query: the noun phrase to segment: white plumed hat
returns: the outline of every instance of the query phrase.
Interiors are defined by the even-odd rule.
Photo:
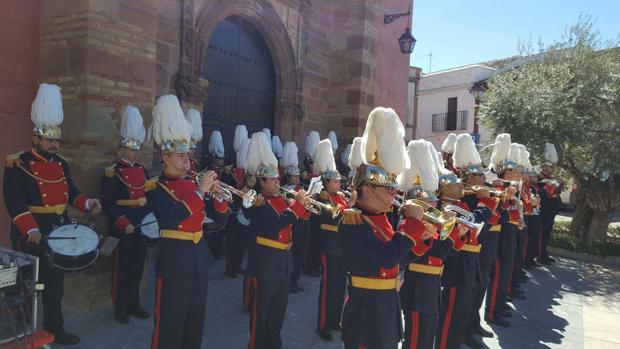
[[[453,154],[455,150],[455,146],[457,139],[457,135],[453,133],[450,133],[447,137],[442,144],[442,145],[441,149],[443,153]]]
[[[397,186],[396,176],[410,166],[410,161],[405,147],[404,138],[405,133],[403,124],[394,110],[390,108],[376,107],[369,115],[364,133],[362,137],[362,157],[365,165],[363,169],[357,171],[354,186],[356,187],[365,182],[372,185],[393,186]]]
[[[305,150],[306,160],[313,161],[318,144],[320,141],[320,136],[318,132],[316,131],[311,131],[306,138],[304,150]]]
[[[328,136],[327,138],[330,140],[332,147],[333,152],[334,152],[335,154],[338,149],[338,142],[337,137],[335,131],[329,131]]]
[[[241,125],[237,125],[235,129],[235,133],[233,143],[233,148],[235,152],[239,152],[243,143],[247,138],[248,140],[248,132],[246,127],[247,126],[239,124]]]
[[[191,139],[193,144],[193,148],[197,147],[196,146],[203,138],[202,119],[199,111],[193,108],[189,108],[186,114],[186,118],[191,125],[192,129]]]
[[[209,141],[208,148],[209,153],[214,155],[220,159],[225,157],[225,150],[221,133],[217,130],[213,130],[211,134]]]
[[[300,174],[298,166],[298,148],[295,142],[290,141],[285,143],[283,150],[282,158],[280,160],[280,164],[285,170],[287,175],[298,175]]]
[[[164,152],[175,152],[179,153],[190,152],[192,127],[186,119],[176,95],[167,94],[159,97],[153,111],[153,120],[148,132],[150,140],[151,136]]]
[[[39,85],[37,94],[31,108],[31,119],[35,126],[33,130],[33,134],[39,136],[51,139],[59,139],[61,136],[61,130],[59,126],[63,121],[64,116],[63,111],[61,90],[58,85],[43,83]]]
[[[145,138],[146,132],[143,123],[143,119],[138,108],[129,105],[125,107],[121,116],[120,132],[121,136],[121,146],[124,147],[135,150],[139,150]]]
[[[474,141],[470,134],[465,133],[459,135],[454,145],[453,162],[454,167],[457,168],[463,177],[472,174],[483,174],[485,170],[481,167],[482,162]]]
[[[555,145],[551,143],[545,143],[544,151],[544,155],[546,162],[546,163],[554,165],[557,164],[559,159],[557,151]]]
[[[327,139],[321,140],[317,146],[316,152],[314,160],[314,172],[320,173],[323,179],[340,179],[339,173],[337,170],[333,153],[333,150],[331,142],[328,138]]]
[[[266,132],[260,132],[255,132],[252,136],[247,159],[247,170],[251,173],[255,174],[257,177],[270,178],[275,178],[279,177],[277,157],[272,153],[270,141],[267,138]]]
[[[272,149],[277,158],[281,158],[283,155],[283,146],[280,139],[278,135],[273,135],[271,139],[271,143]]]

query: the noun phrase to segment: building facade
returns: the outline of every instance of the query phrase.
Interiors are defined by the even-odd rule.
[[[132,104],[139,108],[148,127],[156,97],[169,93],[177,94],[185,110],[192,106],[203,112],[205,137],[204,150],[211,130],[218,129],[223,133],[228,157],[233,158],[232,139],[236,124],[245,123],[251,133],[267,126],[284,141],[295,140],[301,148],[308,131],[318,130],[324,138],[329,130],[335,130],[342,145],[362,133],[368,113],[376,106],[391,106],[404,118],[407,111],[407,75],[409,56],[400,53],[397,39],[408,25],[406,16],[389,25],[383,25],[383,13],[407,12],[412,0],[140,0],[4,0],[0,6],[0,74],[0,119],[6,127],[0,129],[1,157],[28,147],[31,133],[30,106],[40,82],[56,83],[62,87],[65,116],[61,154],[68,159],[78,187],[96,198],[103,169],[115,158],[119,140],[119,117],[125,105]],[[0,244],[8,244],[8,217],[2,208]],[[148,145],[142,161],[154,167],[158,166],[158,154]],[[105,230],[105,220],[100,218],[96,226]]]

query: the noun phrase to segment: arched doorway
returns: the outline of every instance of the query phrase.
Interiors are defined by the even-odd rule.
[[[250,134],[263,128],[274,129],[274,114],[276,94],[276,78],[274,66],[271,54],[260,32],[249,22],[239,17],[229,17],[217,24],[209,40],[206,50],[203,71],[203,77],[210,81],[204,106],[204,129],[203,154],[208,154],[208,140],[212,130],[220,130],[223,137],[227,157],[232,160],[235,156],[233,146],[234,133],[236,125],[245,124]]]

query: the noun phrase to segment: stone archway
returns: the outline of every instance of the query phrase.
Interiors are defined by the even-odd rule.
[[[262,35],[265,42],[271,53],[276,75],[276,91],[274,121],[275,132],[286,137],[295,137],[300,130],[297,121],[302,118],[299,87],[300,87],[295,55],[289,39],[288,33],[280,18],[271,4],[264,0],[206,0],[198,7],[195,28],[196,39],[194,49],[195,54],[194,71],[194,76],[204,76],[206,47],[215,28],[221,21],[232,16],[240,17],[250,22]]]

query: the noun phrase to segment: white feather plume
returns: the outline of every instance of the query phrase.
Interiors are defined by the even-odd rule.
[[[193,108],[189,108],[186,114],[186,117],[192,127],[192,131],[191,138],[196,144],[203,139],[202,119],[199,111]]]
[[[247,158],[247,170],[252,173],[256,173],[259,167],[263,165],[276,169],[278,164],[277,159],[272,151],[270,142],[267,138],[266,132],[256,132],[252,135]]]
[[[341,154],[340,159],[341,163],[345,165],[349,164],[348,163],[348,160],[351,150],[352,145],[351,144],[347,144],[347,145]]]
[[[453,154],[455,150],[455,146],[457,139],[457,135],[453,133],[450,133],[444,141],[441,148],[442,152],[446,153]]]
[[[521,145],[520,154],[520,164],[526,168],[527,170],[531,170],[532,169],[532,165],[530,161],[530,153],[524,145]]]
[[[379,164],[389,173],[394,173],[399,174],[405,169],[410,167],[410,161],[406,149],[404,141],[404,137],[405,133],[403,124],[394,110],[390,108],[376,107],[369,115],[364,133],[362,137],[362,156],[366,164]]]
[[[129,105],[124,108],[121,118],[120,131],[122,140],[132,140],[143,144],[146,133],[143,123],[143,119],[138,108]]]
[[[333,154],[331,141],[328,139],[324,139],[319,142],[316,149],[316,153],[314,159],[314,164],[313,168],[315,173],[324,173],[328,171],[336,171],[336,166],[334,156]]]
[[[318,132],[316,131],[311,131],[308,135],[305,142],[305,154],[311,158],[314,159],[315,154],[317,145],[320,141],[320,136]]]
[[[355,137],[353,140],[348,158],[348,165],[351,170],[355,170],[363,163],[362,148],[362,137]]]
[[[235,152],[239,152],[243,143],[247,138],[248,140],[248,133],[247,129],[245,125],[239,124],[241,125],[237,125],[235,129],[235,133],[233,143],[233,148]]]
[[[192,132],[192,127],[185,117],[178,100],[175,95],[168,94],[159,97],[152,113],[152,123],[148,130],[150,140],[151,136],[155,141],[160,146],[167,141],[178,140],[183,140],[189,143]]]
[[[551,143],[545,143],[544,152],[545,160],[553,164],[557,164],[559,159],[557,151],[555,145]]]
[[[298,167],[299,160],[298,159],[298,148],[295,142],[290,141],[285,143],[283,150],[282,158],[280,159],[280,163],[282,167],[286,168],[291,167]]]
[[[521,151],[521,145],[517,143],[511,143],[510,148],[510,150],[508,156],[508,160],[514,161],[515,163],[520,164],[521,158],[520,149]]]
[[[272,137],[271,132],[272,131],[268,128],[264,128],[263,127],[262,132],[264,132],[267,137],[268,140],[270,141]]]
[[[428,146],[426,140],[417,140],[413,141],[410,141],[407,147],[407,151],[411,161],[411,165],[410,169],[404,171],[399,177],[401,177],[399,183],[402,190],[407,191],[411,189],[416,183],[418,177],[424,190],[433,192],[437,190],[438,186],[438,174],[431,150]]]
[[[435,147],[433,143],[429,141],[425,141],[429,150],[431,156],[433,160],[435,166],[435,170],[439,173],[437,174],[442,174],[447,172],[449,171],[445,168],[441,154]]]
[[[242,140],[240,148],[238,152],[237,151],[236,163],[238,168],[243,169],[247,169],[247,161],[250,143],[250,139],[246,137],[246,138]]]
[[[209,153],[214,154],[215,154],[222,159],[225,155],[225,151],[222,136],[219,130],[214,130],[211,134],[209,141],[208,148]]]
[[[271,142],[272,150],[276,156],[276,157],[281,158],[283,155],[283,146],[279,137],[280,136],[275,135],[271,137]]]
[[[474,141],[470,134],[465,133],[458,136],[456,142],[453,147],[454,150],[453,155],[453,163],[456,168],[463,169],[472,165],[480,165],[482,162]]]
[[[328,135],[328,139],[330,140],[332,145],[332,149],[335,154],[338,149],[338,142],[337,137],[335,131],[329,131]]]
[[[510,134],[504,133],[497,135],[494,147],[491,156],[491,166],[496,170],[500,164],[507,160],[510,151],[511,139]]]
[[[42,83],[39,86],[36,97],[31,106],[31,119],[36,127],[56,127],[62,124],[64,116],[63,111],[61,89],[58,85]]]

